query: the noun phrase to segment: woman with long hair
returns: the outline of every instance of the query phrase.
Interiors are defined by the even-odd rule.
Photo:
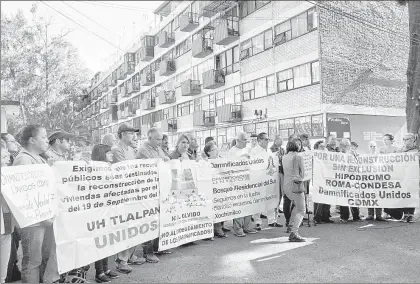
[[[119,277],[117,273],[113,271],[108,268],[108,258],[104,258],[95,262],[95,267],[96,273],[95,280],[99,283],[106,283],[111,282],[111,279],[115,279]],[[111,151],[111,146],[103,144],[99,144],[94,146],[92,150],[91,159],[93,161],[99,161],[106,162],[111,165],[113,162],[113,155]]]
[[[299,146],[295,139],[287,143],[286,149],[287,153],[282,159],[284,172],[284,186],[285,196],[293,202],[295,206],[293,212],[292,225],[290,232],[289,241],[294,242],[305,242],[305,239],[299,236],[298,231],[300,224],[302,223],[305,212],[305,195],[304,197],[305,189],[303,184],[304,172],[304,163],[302,157],[298,156]]]
[[[217,146],[214,142],[210,141],[212,142],[207,143],[204,148],[203,150],[204,154],[209,158],[207,159],[217,159],[221,156],[219,156],[219,151]],[[220,223],[214,223],[214,236],[220,238],[227,238],[227,236],[223,230],[223,222],[218,222]]]
[[[173,159],[178,159],[182,161],[182,160],[187,159],[187,160],[191,158],[190,157],[187,152],[189,148],[190,140],[187,135],[181,134],[178,139],[175,149],[170,155],[170,158]]]

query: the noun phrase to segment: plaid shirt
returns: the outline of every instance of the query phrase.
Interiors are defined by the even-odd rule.
[[[157,159],[155,158],[161,159],[165,157],[165,155],[163,151],[160,147],[154,147],[147,142],[145,142],[142,147],[139,148],[136,155],[136,159]]]

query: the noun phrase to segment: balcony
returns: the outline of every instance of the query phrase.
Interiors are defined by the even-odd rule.
[[[200,6],[202,13],[201,13],[203,17],[207,17],[210,18],[217,14],[218,13],[226,10],[232,7],[237,4],[237,1],[236,1],[217,0],[219,1],[200,1]]]
[[[118,84],[117,77],[117,70],[116,70],[112,72],[112,74],[109,86],[112,87],[118,86],[116,85]]]
[[[192,56],[195,58],[203,58],[209,55],[213,52],[213,40],[211,39],[205,38],[202,36],[198,36],[192,43]]]
[[[107,110],[109,107],[108,101],[103,100],[100,105],[100,109],[103,111]]]
[[[189,12],[185,14],[180,15],[179,22],[180,31],[185,32],[190,32],[196,29],[199,25],[199,18],[197,14],[195,13]]]
[[[207,127],[215,126],[215,120],[216,114],[215,116],[215,111],[214,111],[198,110],[200,111],[195,111],[193,115],[193,125],[194,127],[198,126],[202,126]]]
[[[124,65],[126,64],[122,64],[118,69],[118,74],[117,79],[120,80],[125,80],[127,76],[127,71]]]
[[[225,85],[225,77],[222,71],[220,70],[209,70],[203,73],[203,88],[206,89],[215,89]]]
[[[169,91],[161,90],[159,94],[159,103],[162,104],[170,104],[176,102],[176,98],[175,93],[174,91]]]
[[[239,104],[226,104],[217,108],[217,118],[219,123],[222,122],[226,122],[233,123],[238,122],[242,120],[241,105]]]
[[[154,84],[155,82],[155,75],[150,73],[144,72],[141,75],[141,77],[140,82],[142,86],[149,86]]]
[[[161,131],[164,132],[176,132],[177,130],[177,119],[175,118],[170,118],[172,119],[168,119],[162,120],[161,127]]]
[[[127,103],[129,104],[125,107],[127,108],[128,117],[132,117],[136,116],[136,110],[133,103],[131,102],[132,103]]]
[[[228,17],[227,19],[225,18],[218,19],[218,23],[215,26],[214,40],[215,44],[220,45],[228,45],[238,40],[239,38],[239,22],[233,19],[235,17]]]
[[[118,120],[118,106],[116,105],[112,105],[111,108],[111,118],[112,122],[117,122]]]
[[[174,60],[170,60],[166,59],[160,62],[160,67],[159,72],[160,76],[168,76],[174,73],[175,73],[176,69],[175,68],[175,62]]]
[[[175,43],[175,34],[170,32],[164,31],[162,31],[159,35],[159,42],[158,46],[162,48],[166,48],[171,46],[171,45]]]
[[[200,82],[199,80],[195,80],[187,79],[187,80],[181,83],[181,92],[182,96],[192,96],[197,95],[201,93],[201,89]]]
[[[127,90],[127,93],[130,94],[137,92],[141,91],[140,90],[140,82],[129,82]]]
[[[121,97],[126,98],[126,97],[130,97],[130,95],[127,91],[126,87],[125,86],[120,88],[120,93]]]
[[[130,75],[134,73],[135,71],[135,61],[130,61],[126,63],[127,73],[127,74],[131,74]]]
[[[154,46],[145,46],[147,47],[142,47],[140,51],[140,60],[143,61],[151,61],[154,57]]]
[[[152,99],[143,99],[142,104],[142,110],[153,110],[155,107],[155,100],[154,98]]]

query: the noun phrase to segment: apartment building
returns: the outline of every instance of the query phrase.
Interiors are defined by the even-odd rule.
[[[355,140],[365,152],[370,140],[381,140],[383,133],[393,133],[397,136],[404,130],[405,114],[406,70],[409,43],[407,8],[394,1],[380,2],[368,1],[165,1],[154,13],[163,19],[158,27],[141,38],[140,44],[127,52],[117,68],[96,75],[86,95],[83,107],[79,115],[97,143],[105,133],[115,133],[120,123],[128,123],[140,129],[143,140],[149,128],[156,126],[169,136],[170,145],[174,146],[180,133],[194,132],[202,147],[206,136],[214,136],[220,147],[227,149],[229,143],[240,130],[249,133],[267,132],[270,137],[280,133],[285,138],[294,133],[307,133],[314,142],[332,133]]]

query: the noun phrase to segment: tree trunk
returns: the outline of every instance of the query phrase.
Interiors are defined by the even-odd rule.
[[[420,5],[420,1],[407,1],[409,17],[409,33],[411,38],[410,43],[410,48],[408,61],[407,78],[407,99],[406,110],[407,130],[411,133],[418,134],[417,144],[420,145],[420,73]]]

